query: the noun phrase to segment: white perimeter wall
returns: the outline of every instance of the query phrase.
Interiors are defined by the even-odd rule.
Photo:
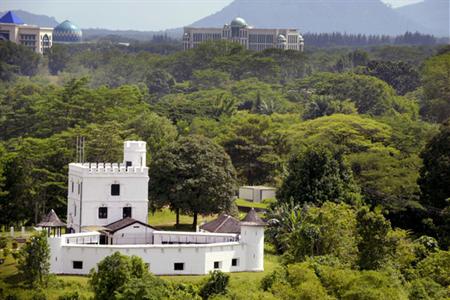
[[[205,245],[112,245],[71,245],[64,244],[64,237],[58,238],[50,238],[49,241],[51,248],[51,265],[50,272],[58,274],[75,274],[86,275],[93,268],[104,258],[118,251],[125,255],[136,255],[142,258],[144,262],[149,264],[151,272],[158,275],[197,275],[206,274],[210,271],[214,271],[214,261],[220,262],[220,270],[224,272],[248,271],[263,270],[263,266],[247,268],[246,261],[246,254],[247,248],[246,244],[236,242]],[[73,261],[83,261],[83,269],[73,269]],[[184,263],[184,271],[174,271],[174,263]],[[236,267],[231,267],[231,260],[236,257],[240,264]]]

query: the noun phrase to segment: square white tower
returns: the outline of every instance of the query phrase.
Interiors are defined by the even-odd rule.
[[[142,141],[125,141],[124,146],[124,158],[122,163],[69,163],[67,226],[73,232],[81,232],[86,226],[104,226],[127,217],[146,223],[148,219],[148,169],[146,165],[146,143]]]

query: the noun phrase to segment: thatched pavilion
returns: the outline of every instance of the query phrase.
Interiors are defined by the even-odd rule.
[[[51,235],[56,236],[61,236],[62,230],[64,228],[66,228],[66,224],[61,221],[53,209],[42,219],[42,220],[37,226],[47,230],[48,234],[49,237]]]

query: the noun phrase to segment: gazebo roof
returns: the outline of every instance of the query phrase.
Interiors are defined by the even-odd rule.
[[[53,209],[41,220],[42,221],[38,224],[36,225],[39,227],[64,227],[67,225],[61,221]]]
[[[259,217],[253,207],[251,209],[245,217],[241,222],[241,225],[252,226],[264,226],[266,225],[264,221]]]
[[[221,214],[218,218],[202,225],[202,226],[199,227],[204,230],[209,232],[222,233],[240,233],[240,221],[235,218],[226,214]]]

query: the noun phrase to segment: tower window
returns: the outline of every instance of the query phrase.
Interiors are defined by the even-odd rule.
[[[177,271],[183,271],[184,269],[184,263],[174,263],[174,270]]]
[[[106,219],[108,216],[108,211],[107,207],[99,207],[98,211],[98,215],[99,219]]]
[[[123,218],[132,217],[132,207],[123,207]]]
[[[111,187],[111,195],[114,196],[119,196],[120,194],[120,184],[112,184]]]

